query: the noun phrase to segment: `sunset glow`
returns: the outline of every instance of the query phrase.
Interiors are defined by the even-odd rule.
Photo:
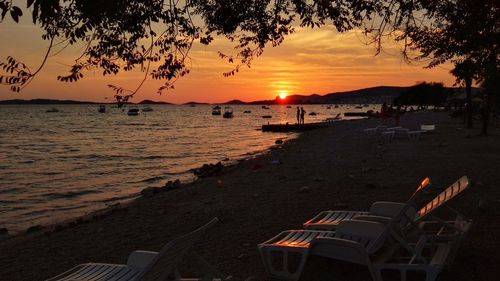
[[[244,68],[233,77],[223,77],[222,73],[232,69],[233,65],[226,63],[218,57],[217,51],[231,52],[232,46],[228,41],[217,37],[210,46],[194,45],[190,55],[190,74],[178,80],[173,90],[167,90],[161,96],[155,92],[164,82],[149,78],[133,100],[137,102],[147,99],[177,103],[192,101],[215,103],[223,102],[237,98],[244,101],[271,100],[278,96],[301,94],[306,95],[346,91],[383,85],[390,86],[408,86],[420,81],[430,81],[443,82],[448,86],[453,86],[454,79],[449,73],[450,65],[445,65],[431,69],[423,69],[424,63],[407,64],[401,60],[398,47],[393,44],[386,44],[383,52],[375,57],[374,47],[364,45],[365,39],[359,29],[341,34],[329,26],[319,29],[296,28],[296,32],[288,37],[280,47],[266,47],[263,55],[255,59],[250,68]],[[85,78],[75,83],[65,83],[57,81],[56,76],[68,73],[69,66],[81,52],[81,46],[74,46],[65,49],[56,56],[49,58],[45,67],[28,87],[18,94],[11,93],[7,87],[0,87],[0,99],[22,99],[45,98],[82,100],[107,102],[113,99],[113,92],[106,86],[110,84],[117,85],[127,89],[135,89],[145,75],[139,71],[122,72],[117,75],[102,76],[102,70],[92,70],[85,72]],[[38,66],[46,49],[47,42],[40,39],[41,31],[31,25],[25,17],[26,25],[15,25],[7,21],[0,25],[0,59],[11,55],[34,68]]]
[[[280,92],[279,90],[278,95],[281,100],[285,100],[288,95],[288,92],[284,90],[281,91]]]

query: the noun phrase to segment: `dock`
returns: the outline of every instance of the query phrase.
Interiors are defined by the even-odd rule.
[[[319,123],[299,124],[272,124],[262,125],[262,131],[265,132],[286,132],[297,131],[297,132],[323,128],[328,126],[328,123],[324,122]]]

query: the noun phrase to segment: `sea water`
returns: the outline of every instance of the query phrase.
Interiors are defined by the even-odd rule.
[[[2,105],[0,109],[0,217],[0,228],[8,228],[9,232],[17,232],[34,225],[52,224],[71,217],[79,216],[121,201],[136,197],[144,187],[162,185],[169,180],[179,179],[184,182],[194,180],[191,170],[207,163],[222,161],[229,163],[266,150],[278,139],[289,139],[297,136],[292,133],[265,133],[260,131],[261,124],[296,122],[296,107],[288,108],[284,105],[271,105],[269,109],[254,105],[233,105],[234,118],[226,119],[221,116],[212,116],[211,105],[152,105],[153,112],[142,112],[137,116],[127,116],[127,110],[123,111],[115,106],[107,106],[106,113],[97,113],[98,105]],[[306,115],[306,122],[317,122],[351,109],[347,106],[337,108],[320,105],[305,105],[305,111],[319,113],[315,116]],[[55,106],[60,112],[45,112]],[[263,119],[262,115],[271,115],[272,119]]]

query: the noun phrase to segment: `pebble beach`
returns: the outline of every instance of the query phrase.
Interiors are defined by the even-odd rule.
[[[382,124],[378,119],[355,120],[334,122],[331,126],[301,133],[299,137],[272,147],[268,152],[224,168],[222,174],[200,179],[171,190],[140,198],[129,203],[116,206],[106,212],[51,227],[43,227],[28,234],[20,234],[13,237],[0,236],[0,280],[43,280],[56,275],[78,264],[88,262],[125,263],[129,253],[137,249],[157,251],[167,242],[204,224],[215,216],[221,220],[196,248],[197,252],[224,274],[233,276],[234,280],[271,280],[265,271],[256,248],[258,244],[287,229],[300,229],[302,224],[320,211],[333,209],[366,210],[375,201],[405,201],[423,178],[430,177],[433,187],[428,195],[429,199],[465,174],[471,179],[472,187],[453,202],[452,206],[473,220],[472,229],[462,244],[453,266],[444,269],[437,280],[495,280],[500,274],[499,240],[500,232],[500,189],[496,188],[500,180],[500,129],[494,123],[489,136],[479,136],[479,123],[471,130],[465,129],[461,119],[451,119],[448,112],[418,112],[404,114],[401,118],[401,126],[415,130],[423,124],[436,124],[436,132],[422,135],[418,142],[400,138],[389,142],[364,135],[363,130]],[[363,271],[335,264],[327,259],[311,257],[300,280],[371,280]],[[180,270],[182,277],[196,277],[205,274],[199,264],[188,256],[181,264]]]

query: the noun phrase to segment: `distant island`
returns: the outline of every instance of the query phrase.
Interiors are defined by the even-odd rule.
[[[254,104],[258,105],[267,104],[338,104],[342,103],[347,104],[373,104],[390,103],[403,92],[408,90],[411,86],[402,87],[396,86],[378,86],[350,91],[329,93],[324,95],[315,94],[309,95],[290,95],[284,101],[278,98],[271,100],[265,100],[246,102],[236,99],[219,104],[235,105],[244,104],[250,105]],[[84,101],[50,99],[34,99],[28,100],[15,99],[11,100],[1,100],[0,104],[12,105],[17,104],[39,104],[43,105],[48,104],[113,104],[114,102],[103,103]],[[132,104],[173,104],[171,103],[162,101],[144,100],[137,103],[129,103]],[[191,101],[182,105],[203,105],[207,103]],[[473,88],[473,92],[477,92],[478,88]],[[449,90],[454,90],[457,88],[445,88]]]

